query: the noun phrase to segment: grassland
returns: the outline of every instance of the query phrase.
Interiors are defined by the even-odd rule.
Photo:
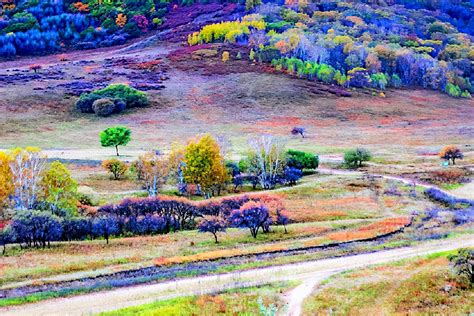
[[[38,249],[20,250],[17,246],[8,248],[1,270],[3,284],[74,272],[106,268],[111,271],[156,264],[168,258],[175,258],[171,261],[186,261],[191,256],[217,257],[281,249],[291,249],[306,246],[317,245],[335,241],[342,237],[334,234],[340,232],[354,232],[372,223],[382,221],[386,218],[408,217],[413,209],[425,209],[431,205],[430,201],[411,198],[407,194],[397,197],[382,194],[393,185],[379,179],[374,188],[370,187],[357,177],[342,179],[338,176],[326,176],[310,176],[297,186],[280,189],[271,194],[284,195],[290,215],[297,223],[289,225],[287,235],[282,227],[276,227],[268,234],[259,234],[257,239],[252,238],[247,230],[231,229],[219,236],[219,244],[215,244],[211,235],[201,234],[196,231],[185,231],[164,235],[144,237],[133,237],[113,239],[108,246],[101,240],[54,243],[50,249]],[[339,209],[338,214],[334,214],[333,207]],[[245,249],[241,249],[238,245],[245,245]]]
[[[421,258],[402,261],[386,265],[382,265],[350,271],[332,277],[315,289],[314,294],[306,299],[304,306],[304,315],[328,315],[332,314],[373,315],[393,314],[400,315],[425,315],[429,314],[460,315],[471,314],[474,310],[472,286],[455,275],[448,265],[447,253],[443,253]]]
[[[115,124],[127,125],[133,132],[133,140],[123,152],[126,159],[132,159],[139,151],[152,148],[167,151],[173,141],[183,141],[196,134],[209,132],[213,134],[226,136],[233,144],[233,155],[239,156],[247,150],[247,138],[263,133],[269,133],[283,137],[291,148],[308,150],[322,154],[340,154],[345,149],[357,146],[369,147],[380,161],[404,162],[404,164],[430,162],[439,148],[450,143],[460,146],[466,153],[467,159],[472,162],[471,148],[467,147],[474,133],[469,123],[473,120],[473,100],[459,100],[434,92],[419,90],[388,91],[386,98],[374,97],[364,93],[355,93],[351,98],[342,98],[320,93],[322,85],[266,72],[247,64],[234,71],[230,68],[227,74],[212,75],[212,68],[224,71],[231,64],[222,64],[218,58],[203,65],[193,65],[191,53],[178,61],[169,59],[167,55],[175,50],[174,46],[158,46],[134,52],[118,53],[111,49],[104,52],[90,54],[86,65],[80,64],[80,56],[71,55],[70,61],[60,63],[54,56],[38,58],[38,62],[46,64],[40,80],[28,79],[35,84],[27,85],[22,81],[0,86],[2,97],[0,104],[1,121],[0,144],[4,147],[33,145],[52,150],[66,158],[102,158],[110,156],[114,153],[100,147],[97,135],[102,129]],[[166,67],[169,80],[165,80],[165,89],[147,92],[154,103],[150,108],[132,110],[109,118],[100,118],[78,113],[74,110],[74,96],[65,96],[69,90],[59,85],[74,82],[76,77],[93,84],[127,82],[128,65],[157,59]],[[293,126],[305,126],[308,132],[306,140],[290,136],[289,132]],[[6,62],[0,74],[11,74],[25,69]],[[59,78],[52,78],[48,74],[59,69],[64,74]],[[199,67],[203,67],[211,73],[202,74]],[[115,58],[111,63],[107,58]]]
[[[265,307],[269,310],[271,305],[275,306],[276,310],[284,311],[284,302],[280,294],[289,290],[297,284],[296,282],[282,282],[263,286],[229,290],[224,292],[213,295],[207,295],[188,297],[176,298],[160,301],[154,303],[98,314],[102,316],[125,315],[168,315],[172,316],[199,315],[203,315],[207,316],[214,315],[256,315],[261,313],[261,306]],[[261,305],[257,301],[261,300]]]

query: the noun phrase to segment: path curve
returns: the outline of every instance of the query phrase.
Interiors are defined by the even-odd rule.
[[[407,185],[414,185],[427,189],[435,189],[452,196],[456,198],[463,199],[465,198],[470,199],[474,199],[474,191],[469,195],[466,194],[466,192],[462,192],[462,194],[458,194],[455,190],[451,191],[447,191],[434,184],[430,184],[418,181],[414,181],[413,179],[409,179],[399,176],[393,176],[381,174],[374,174],[365,172],[357,171],[345,170],[325,168],[318,168],[317,171],[322,174],[343,175],[353,175],[366,176],[386,179],[391,181],[400,182]]]
[[[388,250],[365,254],[298,263],[239,272],[191,278],[153,284],[148,284],[77,296],[55,299],[19,306],[0,308],[0,314],[5,316],[10,315],[88,315],[148,303],[173,297],[213,293],[232,288],[262,284],[284,280],[311,280],[316,282],[307,286],[312,289],[317,282],[335,273],[368,265],[385,263],[402,259],[465,247],[474,247],[474,235],[466,235],[450,239],[425,242],[417,246]],[[304,296],[289,301],[288,310],[288,315],[299,315]],[[308,289],[303,292],[308,294]],[[298,296],[290,294],[290,297]]]

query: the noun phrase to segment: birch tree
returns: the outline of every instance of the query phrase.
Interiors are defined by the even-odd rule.
[[[32,147],[28,147],[24,149],[20,148],[13,149],[10,153],[10,167],[12,175],[12,180],[14,189],[12,196],[14,207],[16,209],[32,209],[36,203],[39,190],[39,183],[41,179],[41,174],[45,166],[46,158],[39,148]]]
[[[284,144],[280,141],[270,135],[262,135],[262,136],[249,140],[250,152],[249,158],[250,166],[249,170],[258,178],[259,182],[263,189],[273,189],[277,183],[278,177],[283,171],[285,165]]]
[[[169,172],[168,163],[161,154],[155,152],[151,152],[144,155],[140,156],[136,166],[139,177],[142,181],[146,190],[147,190],[149,196],[154,197],[157,195],[159,190],[166,181]]]

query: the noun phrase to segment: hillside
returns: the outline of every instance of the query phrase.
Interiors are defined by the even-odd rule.
[[[413,86],[443,91],[454,97],[470,98],[472,91],[474,50],[473,41],[474,9],[471,2],[429,1],[423,2],[401,1],[298,1],[288,0],[284,3],[269,1],[262,4],[260,0],[248,0],[244,2],[196,3],[187,0],[182,3],[149,0],[133,1],[109,1],[95,0],[79,2],[67,1],[16,1],[4,0],[0,12],[0,57],[9,58],[24,55],[50,54],[73,49],[89,49],[123,44],[135,38],[152,34],[164,41],[194,45],[213,42],[239,45],[239,50],[223,51],[222,58],[227,60],[242,59],[271,64],[278,71],[284,71],[305,78],[352,88],[372,88],[382,91],[389,87]]]

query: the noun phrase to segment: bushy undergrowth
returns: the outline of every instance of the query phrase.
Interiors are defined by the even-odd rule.
[[[138,37],[143,33],[160,25],[161,20],[168,10],[168,1],[155,2],[151,0],[137,1],[106,2],[94,0],[87,0],[74,2],[65,0],[55,1],[50,0],[32,1],[13,1],[5,0],[1,5],[3,15],[0,21],[0,57],[14,57],[18,55],[32,55],[52,53],[66,47],[71,47],[79,49],[87,49],[122,44],[131,38]]]
[[[106,116],[123,111],[125,108],[142,107],[149,105],[149,101],[146,93],[133,88],[124,84],[112,84],[103,89],[96,90],[90,93],[82,94],[76,102],[76,108],[83,113],[94,113],[100,116]]]

